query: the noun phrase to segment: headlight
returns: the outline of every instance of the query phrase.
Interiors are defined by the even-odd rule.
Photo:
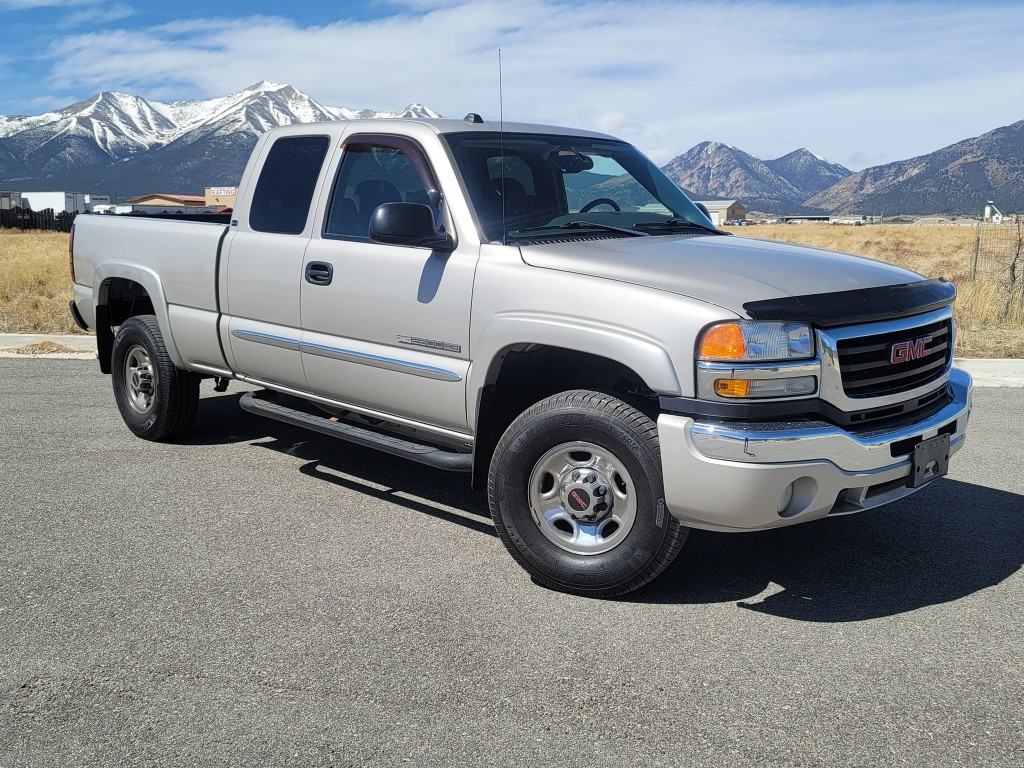
[[[801,323],[737,321],[713,325],[705,331],[699,344],[698,355],[702,360],[752,362],[793,360],[811,358],[814,353],[813,337],[809,326]]]

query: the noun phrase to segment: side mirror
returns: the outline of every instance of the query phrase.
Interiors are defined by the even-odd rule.
[[[702,212],[708,219],[710,222],[711,218],[710,212],[707,207],[703,203],[699,202],[695,202],[694,204],[696,208]]]
[[[455,248],[454,238],[449,234],[436,228],[433,211],[429,206],[417,203],[398,202],[380,204],[372,214],[369,227],[369,236],[372,241],[385,244],[430,248],[435,251],[450,252]]]

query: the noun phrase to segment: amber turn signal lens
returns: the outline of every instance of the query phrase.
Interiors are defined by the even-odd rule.
[[[707,359],[743,359],[746,355],[746,345],[743,332],[739,325],[731,323],[714,326],[706,332],[701,342],[700,357]]]
[[[720,379],[715,381],[715,391],[719,396],[728,397],[746,397],[750,389],[750,380]]]

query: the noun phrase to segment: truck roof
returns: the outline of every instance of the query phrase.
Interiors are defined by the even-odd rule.
[[[487,120],[480,122],[473,122],[463,119],[385,119],[376,118],[312,123],[306,123],[274,128],[271,133],[288,135],[316,133],[339,134],[352,124],[375,133],[391,133],[408,134],[410,129],[417,130],[414,126],[425,126],[437,134],[476,132],[494,133],[502,130],[506,133],[552,134],[556,135],[615,140],[618,138],[606,134],[573,128],[540,124],[513,122],[506,122],[502,125],[497,120]]]

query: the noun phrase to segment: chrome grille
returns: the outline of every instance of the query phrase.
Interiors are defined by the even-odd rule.
[[[851,398],[868,398],[895,394],[915,389],[942,377],[951,363],[952,349],[952,322],[948,318],[916,327],[881,334],[842,339],[836,344],[844,393]],[[906,345],[895,352],[894,345]]]

